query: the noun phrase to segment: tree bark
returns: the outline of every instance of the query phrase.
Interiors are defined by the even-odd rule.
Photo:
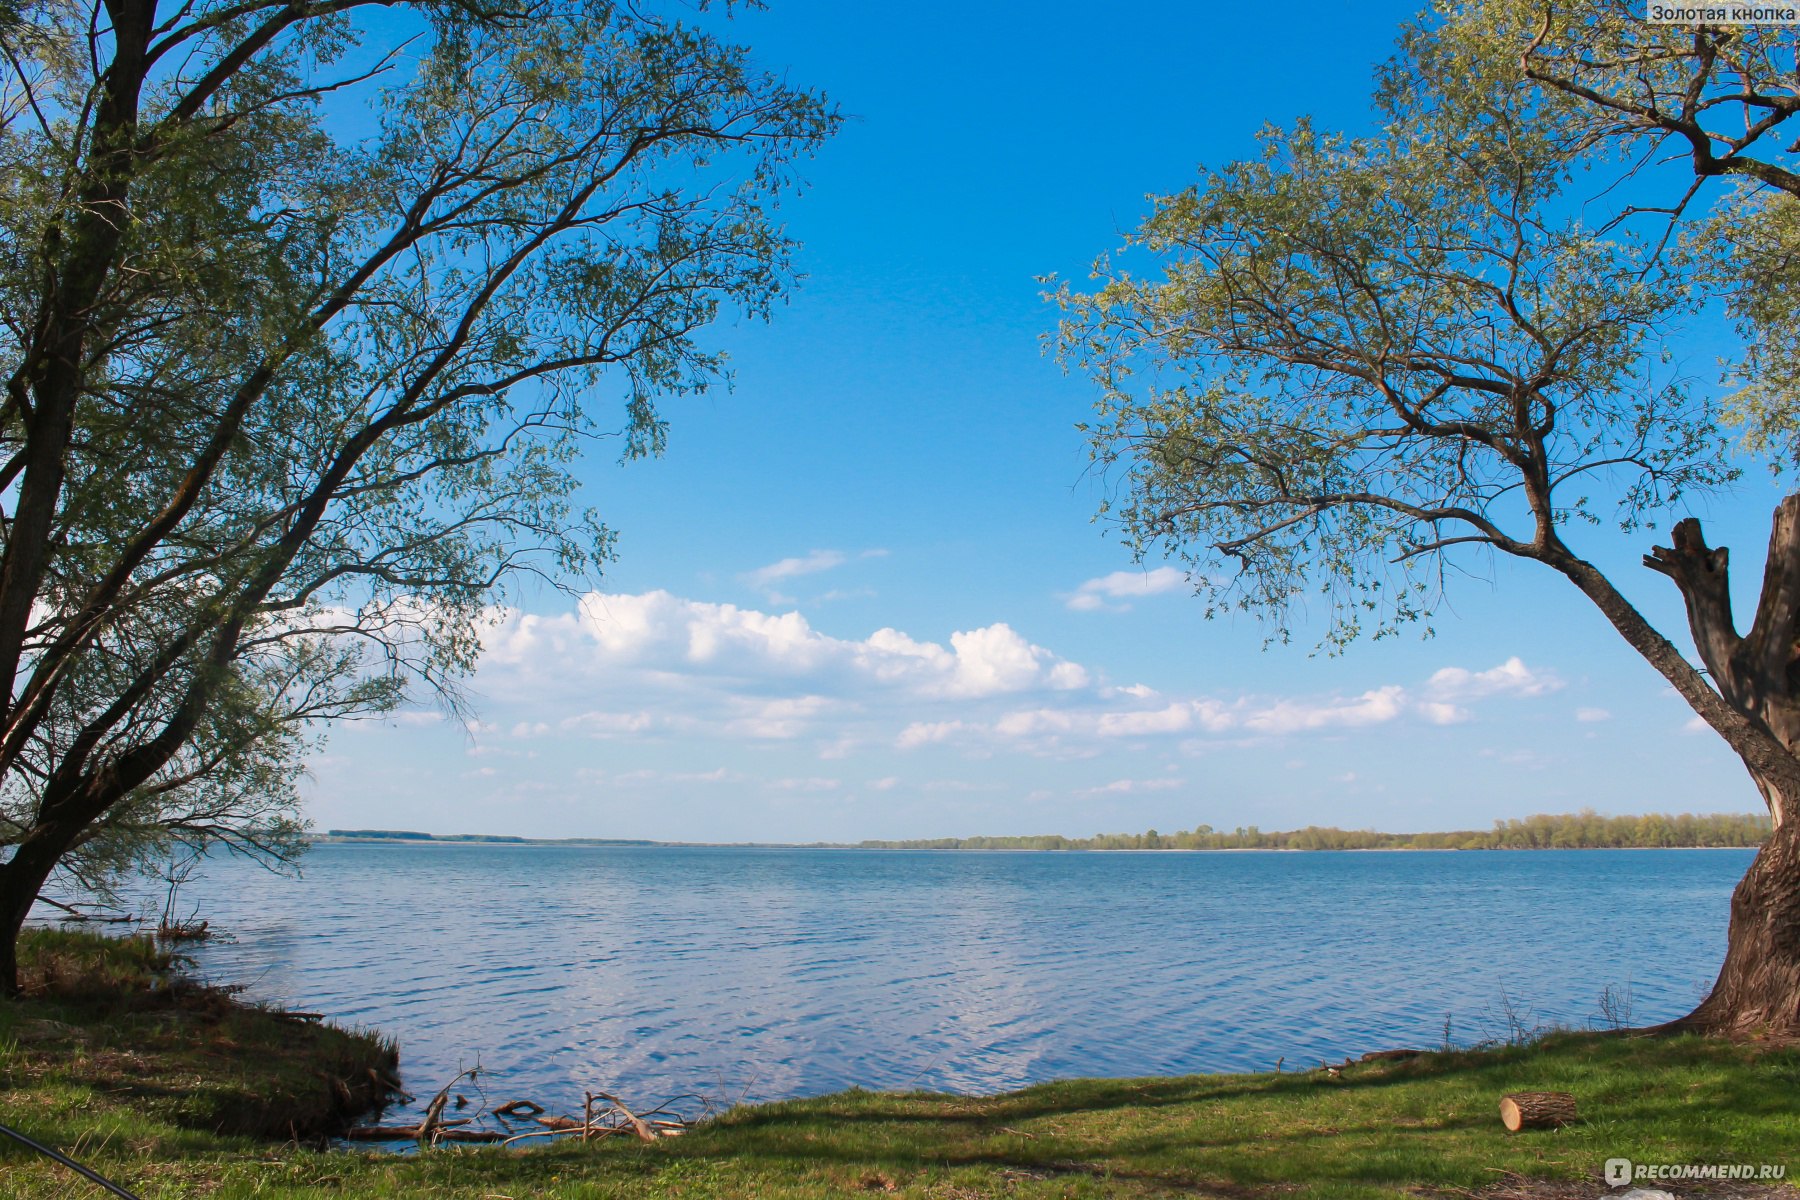
[[[42,888],[60,859],[75,844],[82,826],[56,822],[38,825],[16,847],[11,859],[0,865],[0,998],[16,998],[21,992],[18,970],[17,945],[20,932]]]
[[[1655,1029],[1739,1035],[1766,1033],[1784,1037],[1800,1034],[1800,821],[1789,820],[1800,794],[1792,784],[1790,764],[1800,763],[1800,560],[1800,494],[1785,498],[1774,513],[1758,606],[1751,629],[1741,636],[1735,627],[1730,596],[1727,550],[1706,546],[1698,520],[1686,519],[1674,526],[1670,547],[1655,548],[1644,563],[1673,580],[1682,594],[1693,639],[1718,695],[1762,734],[1785,750],[1788,779],[1768,769],[1766,758],[1746,753],[1740,739],[1726,738],[1740,753],[1770,812],[1773,831],[1733,894],[1725,960],[1711,992],[1690,1014]]]
[[[1561,1092],[1523,1092],[1506,1095],[1499,1104],[1502,1122],[1509,1131],[1516,1132],[1528,1128],[1555,1128],[1577,1120],[1576,1101],[1572,1094]]]
[[[1712,991],[1691,1013],[1656,1028],[1652,1032],[1688,1032],[1740,1036],[1763,1034],[1786,1036],[1800,1031],[1800,822],[1788,821],[1775,828],[1733,893],[1726,956]]]

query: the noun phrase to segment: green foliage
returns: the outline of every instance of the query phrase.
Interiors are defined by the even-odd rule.
[[[1252,825],[1224,832],[1205,825],[1174,833],[1098,834],[1084,839],[1056,835],[975,837],[861,842],[862,847],[898,849],[1045,850],[1434,850],[1697,847],[1758,847],[1771,830],[1767,814],[1746,814],[1602,816],[1587,808],[1578,813],[1496,821],[1493,831],[1458,831],[1405,834],[1311,826],[1295,831],[1263,831]]]
[[[1696,259],[1707,290],[1724,298],[1743,339],[1742,354],[1726,364],[1726,381],[1737,388],[1727,415],[1745,431],[1747,447],[1787,470],[1800,454],[1800,408],[1794,401],[1800,361],[1792,271],[1796,203],[1800,203],[1800,146],[1783,127],[1800,108],[1793,70],[1791,31],[1777,25],[1706,26],[1648,23],[1633,0],[1589,0],[1549,7],[1532,0],[1480,0],[1464,4],[1440,4],[1434,18],[1408,32],[1408,51],[1443,89],[1487,87],[1501,73],[1530,86],[1534,117],[1568,145],[1589,148],[1631,174],[1632,212],[1640,226],[1662,225],[1662,239],[1684,222],[1683,249]],[[1404,64],[1390,73],[1392,87],[1411,87]]]
[[[63,845],[63,864],[90,885],[177,842],[217,843],[280,861],[299,846],[292,785],[320,722],[381,713],[421,690],[452,710],[504,588],[526,577],[570,587],[596,574],[613,551],[612,531],[576,503],[575,459],[604,438],[626,459],[659,453],[667,435],[658,403],[724,382],[725,362],[701,337],[721,314],[765,318],[793,282],[792,243],[770,214],[802,157],[837,123],[823,99],[755,68],[743,48],[645,5],[550,3],[519,12],[460,3],[403,5],[376,36],[411,23],[417,36],[401,51],[373,53],[361,3],[317,8],[217,2],[186,6],[148,34],[129,25],[138,9],[26,3],[1,33],[11,66],[0,74],[0,315],[0,481],[18,489],[4,530],[9,566],[0,594],[0,845]]]
[[[1361,140],[1321,134],[1309,124],[1264,131],[1262,157],[1203,173],[1198,185],[1162,199],[1126,247],[1127,258],[1158,264],[1160,273],[1142,277],[1101,260],[1094,292],[1060,286],[1062,360],[1090,375],[1103,394],[1091,433],[1094,461],[1119,483],[1120,498],[1105,509],[1137,552],[1185,560],[1212,613],[1234,606],[1267,615],[1282,639],[1309,596],[1323,596],[1328,646],[1429,618],[1462,551],[1476,547],[1555,562],[1570,521],[1635,529],[1685,500],[1736,479],[1710,398],[1658,367],[1658,341],[1698,303],[1680,264],[1623,230],[1604,235],[1573,215],[1569,189],[1581,168],[1560,128],[1539,122],[1527,93],[1492,74],[1447,86],[1440,56],[1394,67],[1413,86],[1385,91],[1386,133]]]

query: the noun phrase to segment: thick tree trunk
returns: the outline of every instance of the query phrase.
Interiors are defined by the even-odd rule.
[[[1676,523],[1669,548],[1656,548],[1644,562],[1677,583],[1686,606],[1690,630],[1717,695],[1762,733],[1760,759],[1751,741],[1719,729],[1741,755],[1771,814],[1772,834],[1733,893],[1726,957],[1711,993],[1692,1013],[1657,1029],[1739,1035],[1766,1033],[1782,1036],[1800,1036],[1800,819],[1795,816],[1800,791],[1768,767],[1779,766],[1786,775],[1800,759],[1800,495],[1787,497],[1774,512],[1757,611],[1750,629],[1740,636],[1733,618],[1726,548],[1709,548],[1693,518]],[[1770,764],[1766,752],[1771,741],[1783,749],[1786,762]]]
[[[0,866],[0,997],[17,997],[20,992],[17,953],[17,944],[22,927],[41,890],[63,854],[73,845],[78,829],[72,833],[59,826],[40,826],[18,845],[11,860]]]
[[[1771,1034],[1786,1037],[1800,1032],[1800,821],[1790,820],[1776,828],[1733,893],[1726,957],[1711,993],[1688,1015],[1659,1027],[1656,1031],[1738,1035]]]

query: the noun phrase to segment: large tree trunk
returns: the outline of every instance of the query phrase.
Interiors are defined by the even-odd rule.
[[[1778,764],[1787,774],[1800,758],[1800,495],[1787,497],[1775,510],[1758,606],[1751,629],[1740,636],[1732,614],[1727,549],[1707,547],[1697,521],[1689,517],[1674,526],[1670,547],[1654,549],[1645,564],[1673,579],[1683,595],[1691,633],[1717,695],[1755,727],[1765,757],[1772,742],[1785,749],[1786,763],[1772,764],[1754,754],[1748,740],[1719,729],[1741,754],[1770,811],[1773,831],[1733,894],[1726,956],[1713,990],[1690,1014],[1657,1029],[1740,1035],[1759,1033],[1800,1036],[1800,819],[1794,806],[1800,799],[1791,783],[1762,768]]]
[[[1740,1035],[1767,1033],[1787,1036],[1800,1030],[1800,821],[1788,820],[1776,828],[1733,893],[1726,957],[1710,994],[1688,1015],[1658,1027],[1656,1031]]]
[[[12,858],[0,866],[0,997],[17,997],[20,992],[17,955],[17,943],[21,929],[46,881],[62,856],[75,844],[80,828],[58,823],[38,826],[18,845]]]

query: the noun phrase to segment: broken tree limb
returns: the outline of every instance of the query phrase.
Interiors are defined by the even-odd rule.
[[[626,1121],[640,1140],[655,1141],[659,1135],[646,1122],[634,1114],[615,1096],[602,1092],[590,1093],[589,1101],[590,1107],[592,1099],[596,1098],[608,1101]]]
[[[438,1130],[465,1122],[460,1120],[447,1122],[441,1117],[453,1089],[464,1077],[474,1082],[480,1070],[479,1066],[457,1073],[432,1099],[427,1106],[425,1115],[418,1127],[418,1140],[429,1144],[436,1143]]]
[[[422,1136],[423,1124],[412,1125],[366,1126],[351,1127],[343,1136],[348,1140],[382,1140],[417,1139]],[[439,1122],[436,1127],[444,1138],[458,1132],[457,1128],[471,1123],[470,1118],[459,1118]]]
[[[499,1117],[539,1116],[545,1112],[543,1107],[528,1099],[518,1099],[500,1106],[493,1110],[494,1114]]]
[[[1562,1092],[1523,1092],[1506,1095],[1500,1102],[1500,1113],[1503,1124],[1512,1133],[1528,1128],[1556,1128],[1577,1120],[1575,1097],[1571,1094]]]

